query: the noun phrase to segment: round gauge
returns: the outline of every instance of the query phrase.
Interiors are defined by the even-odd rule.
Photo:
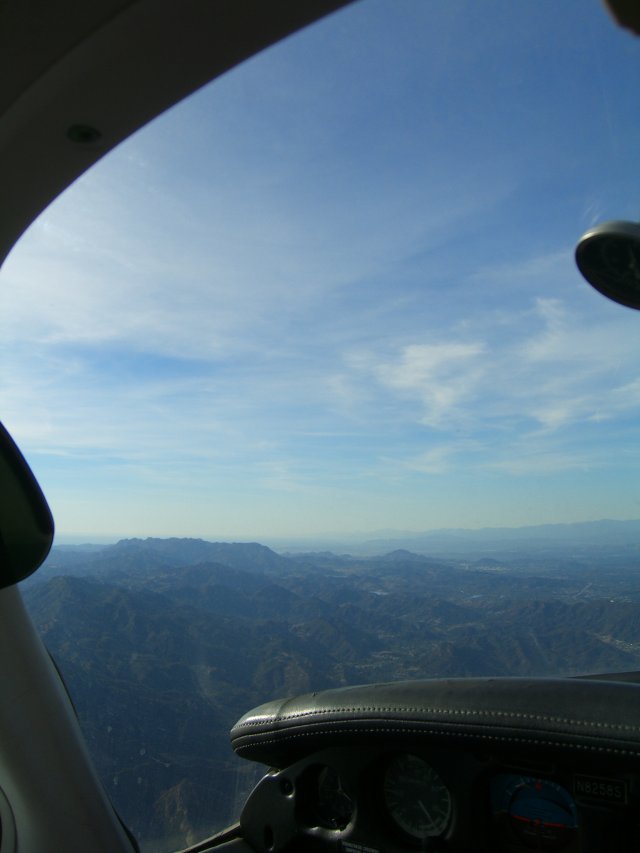
[[[532,777],[505,775],[496,777],[492,785],[492,793],[494,817],[502,820],[503,825],[507,823],[523,845],[533,849],[556,850],[564,849],[575,838],[577,831],[577,810],[571,795],[561,786],[553,782]]]
[[[412,838],[420,841],[444,834],[449,824],[452,808],[451,796],[448,789],[434,769],[421,758],[410,754],[401,754],[392,760],[387,768],[384,780],[384,799],[387,810],[394,823]]]
[[[326,765],[311,765],[303,771],[296,784],[297,794],[296,798],[300,819],[305,825],[333,831],[343,831],[353,819],[355,808],[354,803],[343,788],[342,779],[335,769]]]
[[[318,825],[329,829],[344,830],[353,817],[354,808],[353,803],[343,789],[340,777],[334,769],[327,766],[320,770],[317,781],[317,799],[316,810],[318,821]]]

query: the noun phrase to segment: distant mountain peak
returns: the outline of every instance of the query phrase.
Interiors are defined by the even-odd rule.
[[[425,562],[425,555],[420,555],[403,548],[399,548],[388,553],[379,558],[381,560],[387,562]]]
[[[178,567],[207,562],[212,562],[244,570],[258,572],[274,570],[290,564],[289,559],[278,554],[267,546],[254,542],[213,542],[197,538],[182,538],[174,537],[166,538],[150,537],[145,539],[137,538],[123,539],[111,547],[117,554],[139,554],[150,553],[161,558],[169,565]],[[109,549],[102,553],[107,554]]]

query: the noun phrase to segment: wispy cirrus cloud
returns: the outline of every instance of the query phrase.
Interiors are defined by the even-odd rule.
[[[440,443],[436,442],[428,449],[415,455],[394,460],[394,464],[408,471],[426,475],[441,476],[446,475],[459,468],[463,459],[465,466],[475,465],[488,448],[483,442],[476,439],[466,439]]]
[[[599,426],[640,410],[640,380],[635,366],[640,356],[640,344],[631,332],[634,316],[604,311],[604,316],[577,314],[560,298],[538,297],[519,310],[487,311],[483,317],[458,318],[447,339],[442,329],[425,331],[411,342],[346,353],[339,381],[342,397],[353,387],[352,403],[377,414],[387,426],[400,434],[398,424],[413,425],[411,451],[384,458],[407,469],[432,475],[459,470],[494,470],[520,476],[604,467],[608,450],[596,449]],[[446,433],[464,435],[464,441],[441,441]],[[483,451],[473,452],[473,441]],[[477,328],[484,320],[484,335]]]
[[[430,426],[438,426],[451,419],[474,395],[474,389],[481,377],[484,369],[481,358],[486,348],[482,343],[442,342],[443,343],[411,344],[404,347],[395,361],[374,365],[374,373],[379,383],[390,390],[419,400],[423,407],[421,422]]]

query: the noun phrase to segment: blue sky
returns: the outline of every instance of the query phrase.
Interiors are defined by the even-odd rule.
[[[374,531],[492,526],[639,517],[640,315],[608,302],[580,280],[573,261],[574,243],[589,226],[607,219],[639,219],[637,87],[640,43],[614,26],[597,0],[535,3],[365,0],[258,56],[170,111],[116,150],[54,203],[24,236],[0,272],[0,389],[4,421],[32,465],[51,504],[61,541],[65,536],[182,535],[243,539]]]

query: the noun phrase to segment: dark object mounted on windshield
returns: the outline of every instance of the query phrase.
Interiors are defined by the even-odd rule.
[[[27,463],[6,429],[0,423],[0,589],[13,585],[31,575],[42,563],[50,551],[54,534],[54,522],[45,497]]]
[[[608,298],[625,306],[640,310],[640,223],[624,221],[610,221],[597,226],[587,231],[578,242],[575,255],[578,268],[588,283]]]
[[[608,9],[618,24],[622,27],[629,30],[636,35],[640,35],[640,9],[636,0],[605,0],[605,5]]]

